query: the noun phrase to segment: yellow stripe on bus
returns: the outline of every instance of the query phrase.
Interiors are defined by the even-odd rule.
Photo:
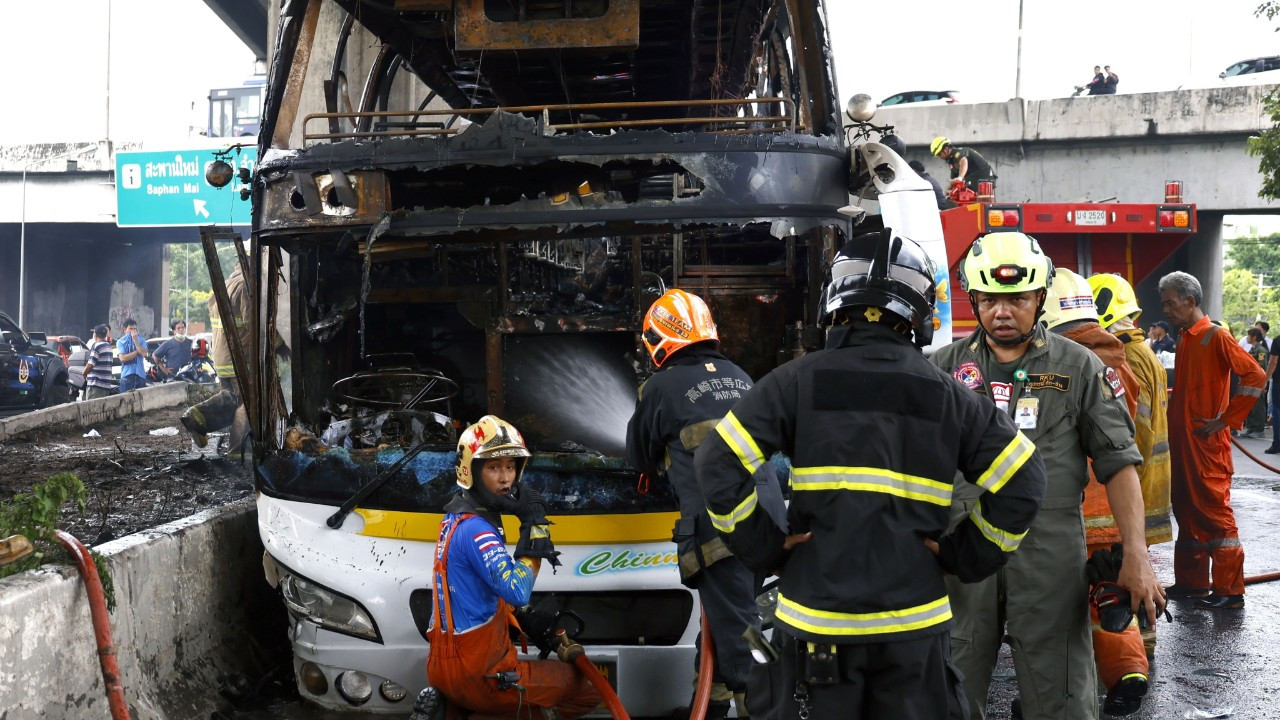
[[[550,515],[552,540],[558,545],[577,544],[613,544],[670,541],[674,524],[679,517],[679,512],[657,512],[602,515]],[[424,513],[356,508],[355,512],[364,518],[365,526],[360,534],[367,536],[430,542],[436,542],[444,515],[440,513]],[[514,543],[519,536],[519,522],[515,517],[503,515],[504,529],[509,542]]]

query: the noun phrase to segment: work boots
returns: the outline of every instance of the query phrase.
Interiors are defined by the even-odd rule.
[[[443,720],[445,716],[445,699],[441,692],[430,685],[421,691],[416,700],[409,720]]]
[[[192,407],[183,413],[180,419],[181,423],[184,427],[191,435],[196,445],[201,448],[206,447],[208,442],[203,415],[198,408]]]
[[[1246,601],[1243,594],[1226,595],[1222,594],[1213,593],[1195,601],[1194,606],[1201,609],[1243,609]]]
[[[1132,673],[1125,676],[1108,690],[1103,706],[1103,713],[1112,716],[1123,716],[1131,714],[1140,709],[1143,697],[1147,694],[1149,685],[1147,676],[1141,673]]]

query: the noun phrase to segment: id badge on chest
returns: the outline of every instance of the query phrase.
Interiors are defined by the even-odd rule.
[[[1036,397],[1025,395],[1018,399],[1015,408],[1014,418],[1016,427],[1021,430],[1033,430],[1037,427],[1039,401]]]

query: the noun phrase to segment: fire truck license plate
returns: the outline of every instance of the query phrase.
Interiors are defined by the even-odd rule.
[[[1080,226],[1102,226],[1106,224],[1106,210],[1079,210],[1075,212],[1075,225]]]

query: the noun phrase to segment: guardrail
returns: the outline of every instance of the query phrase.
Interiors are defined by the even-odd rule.
[[[366,138],[433,136],[447,136],[461,132],[453,123],[460,118],[482,118],[501,110],[505,112],[534,115],[539,133],[552,133],[593,130],[697,125],[713,127],[712,132],[728,134],[797,131],[793,103],[787,98],[767,97],[743,99],[723,99],[540,105],[510,107],[399,111],[380,111],[308,114],[303,121],[303,145],[314,142]],[[780,105],[784,114],[719,116],[713,115],[605,120],[586,122],[550,123],[550,113],[587,113],[605,110],[649,110],[661,108],[697,108],[738,107],[742,113],[751,105]],[[347,119],[356,128],[349,132],[308,133],[307,128],[312,121],[322,120],[327,122]],[[430,121],[420,122],[421,117],[435,118],[448,117],[445,122]],[[391,122],[391,118],[412,118],[407,122]]]

